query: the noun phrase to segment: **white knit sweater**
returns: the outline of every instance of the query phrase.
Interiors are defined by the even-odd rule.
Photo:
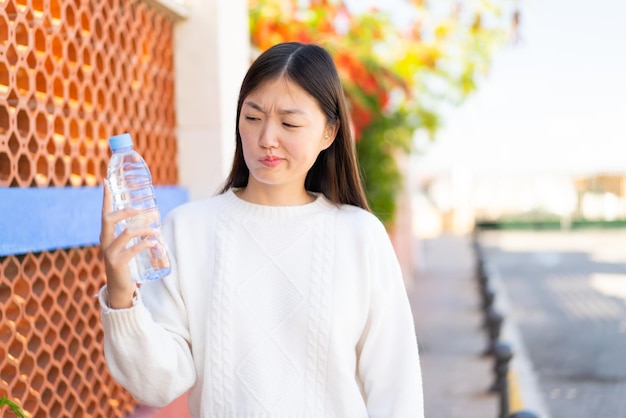
[[[399,265],[386,231],[377,218],[361,209],[345,205],[337,207],[321,195],[312,203],[300,206],[272,207],[247,203],[231,192],[184,205],[169,213],[162,228],[173,257],[173,273],[165,279],[142,285],[138,299],[130,309],[112,310],[106,306],[105,287],[100,293],[105,340],[105,354],[111,374],[142,403],[161,407],[189,390],[190,413],[195,418],[285,418],[312,417],[355,418],[366,417],[423,418],[422,380],[413,320]]]

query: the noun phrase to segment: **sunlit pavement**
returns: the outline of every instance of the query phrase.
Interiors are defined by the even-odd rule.
[[[417,242],[417,261],[419,268],[414,282],[410,289],[410,296],[416,323],[416,330],[419,342],[423,374],[426,418],[494,418],[498,416],[498,396],[488,391],[494,380],[492,358],[481,356],[487,345],[486,333],[481,326],[483,318],[480,307],[479,293],[474,275],[476,265],[469,237],[441,236],[434,238],[420,238]]]
[[[517,325],[539,385],[539,390],[551,415],[555,418],[607,418],[626,417],[626,230],[583,231],[557,232],[483,232],[480,239],[485,256],[499,278],[508,300],[508,318]]]

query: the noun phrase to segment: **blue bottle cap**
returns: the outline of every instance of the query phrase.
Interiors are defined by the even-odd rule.
[[[133,145],[132,139],[131,135],[127,133],[116,135],[109,138],[109,144],[112,151],[119,150],[117,149],[132,147]]]

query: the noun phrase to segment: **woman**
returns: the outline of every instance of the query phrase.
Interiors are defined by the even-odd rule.
[[[129,211],[111,212],[110,191],[105,187],[101,243],[106,266],[107,284],[100,292],[106,358],[112,375],[143,404],[163,406],[189,390],[189,409],[193,417],[378,417],[423,418],[421,373],[412,316],[397,258],[383,225],[368,210],[358,172],[344,96],[331,56],[320,46],[286,42],[270,48],[254,61],[243,81],[237,108],[236,149],[231,172],[218,196],[180,206],[167,216],[162,229],[172,254],[173,274],[159,281],[143,284],[139,292],[130,275],[127,260],[148,246],[147,240],[126,249],[130,239],[152,233],[144,229],[131,229],[115,238],[115,223],[131,215]]]

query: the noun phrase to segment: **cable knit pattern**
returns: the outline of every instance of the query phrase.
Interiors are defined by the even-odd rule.
[[[332,246],[326,244],[333,241],[335,217],[327,217],[315,230],[315,240],[316,244],[312,256],[312,264],[313,268],[310,286],[310,298],[312,307],[309,311],[309,337],[307,351],[307,409],[313,412],[314,416],[324,416],[324,398],[326,387],[327,354],[328,346],[331,295],[329,293],[330,288],[329,281],[332,276],[330,269],[334,262],[333,257]]]
[[[215,280],[211,297],[210,329],[211,337],[210,354],[211,396],[214,400],[215,410],[222,414],[232,409],[233,394],[232,389],[232,361],[231,342],[232,338],[231,305],[230,301],[231,297],[230,268],[234,263],[227,258],[235,256],[229,251],[232,247],[233,231],[236,220],[225,213],[220,213],[218,217],[215,251]]]
[[[103,306],[106,360],[114,377],[145,404],[164,405],[189,390],[190,414],[195,418],[423,418],[421,375],[412,316],[398,262],[384,227],[373,215],[355,207],[334,205],[322,196],[307,205],[279,207],[256,205],[239,199],[233,191],[215,197],[184,205],[172,211],[164,221],[164,235],[176,262],[171,277],[142,285],[136,305],[127,310],[111,310]]]
[[[285,267],[281,260],[287,252],[299,253],[298,243],[306,238],[309,228],[306,222],[296,222],[285,220],[289,225],[284,234],[277,236],[275,232],[281,225],[271,222],[265,222],[261,219],[253,219],[243,221],[243,226],[254,246],[251,252],[253,263],[259,263],[254,266],[254,273],[239,286],[238,293],[243,302],[264,332],[253,344],[249,353],[242,361],[236,371],[242,383],[263,407],[266,411],[272,411],[274,406],[282,397],[287,395],[289,390],[301,376],[301,372],[291,358],[288,348],[284,347],[283,342],[277,335],[277,330],[283,325],[305,300],[302,292],[294,282],[298,273]],[[273,374],[265,373],[269,364],[273,368]]]

